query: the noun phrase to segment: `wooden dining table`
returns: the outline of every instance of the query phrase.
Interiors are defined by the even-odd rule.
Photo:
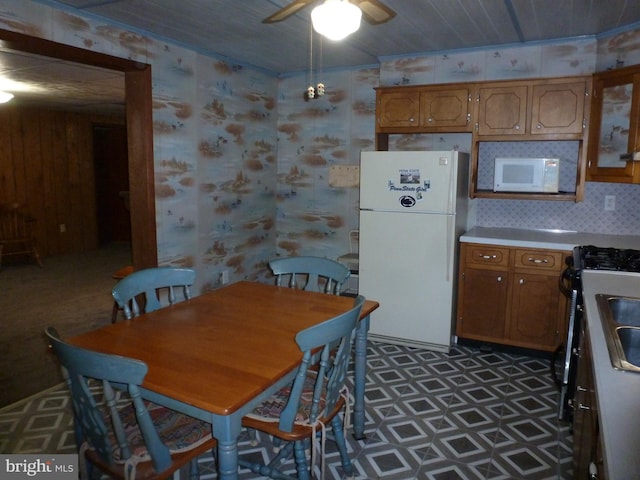
[[[242,417],[292,379],[303,355],[295,342],[295,335],[301,330],[329,319],[352,308],[354,298],[304,291],[247,281],[241,281],[173,305],[70,338],[72,344],[97,351],[140,359],[148,365],[148,372],[142,385],[145,398],[162,405],[211,423],[213,435],[218,441],[218,474],[220,479],[238,479],[238,455],[237,442],[241,429]],[[353,429],[355,438],[364,439],[364,394],[366,371],[366,344],[370,313],[380,305],[376,301],[366,300],[355,334],[354,397]]]

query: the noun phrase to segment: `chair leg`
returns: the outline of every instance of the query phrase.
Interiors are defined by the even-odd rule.
[[[113,304],[112,312],[111,323],[116,323],[118,317],[119,311],[120,310],[117,302],[114,301]]]
[[[346,442],[344,436],[343,424],[338,414],[332,419],[331,424],[334,436],[334,440],[338,448],[341,458],[342,467],[347,479],[354,479],[354,471],[352,463],[347,451]]]
[[[189,476],[190,480],[198,480],[200,477],[198,460],[199,459],[195,458],[190,461],[190,463]]]
[[[293,448],[293,442],[287,442],[281,449],[277,455],[273,457],[267,465],[261,463],[257,463],[239,458],[239,465],[243,468],[251,470],[252,472],[271,479],[280,480],[296,480],[296,478],[286,474],[282,473],[279,469],[283,461],[290,455]]]
[[[306,455],[306,449],[304,443],[301,441],[296,441],[294,447],[294,454],[297,472],[299,480],[310,480],[310,472],[309,468],[307,464]]]
[[[43,268],[43,265],[38,251],[36,247],[32,243],[31,248],[32,254],[36,262],[40,268]]]

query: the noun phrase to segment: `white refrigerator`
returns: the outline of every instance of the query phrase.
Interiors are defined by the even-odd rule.
[[[380,303],[380,307],[372,313],[369,334],[372,339],[433,350],[448,352],[451,347],[454,325],[459,236],[466,230],[469,206],[468,190],[469,168],[469,155],[452,151],[409,151],[387,152],[362,152],[360,164],[360,202],[359,293]]]

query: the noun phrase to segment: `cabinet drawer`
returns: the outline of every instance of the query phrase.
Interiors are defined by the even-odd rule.
[[[489,265],[496,266],[508,266],[509,260],[509,249],[505,247],[497,247],[492,245],[464,244],[465,253],[465,261],[467,265],[480,265],[485,266]]]
[[[536,250],[516,249],[514,265],[516,269],[522,268],[533,269],[537,271],[545,271],[559,273],[562,271],[564,264],[564,259],[570,252]]]

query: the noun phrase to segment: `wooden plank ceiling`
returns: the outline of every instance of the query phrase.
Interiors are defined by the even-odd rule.
[[[588,35],[608,34],[640,22],[640,0],[382,0],[398,14],[389,22],[373,26],[363,22],[359,30],[343,41],[334,42],[326,40],[322,42],[322,62],[325,69],[340,67],[377,64],[381,58],[492,46],[506,46]],[[310,5],[283,21],[275,24],[263,24],[262,20],[288,4],[289,0],[35,0],[59,9],[114,22],[137,33],[148,34],[202,53],[220,56],[238,64],[254,66],[276,75],[308,70]],[[85,105],[108,104],[123,85],[121,77],[101,70],[81,68],[62,62],[51,63],[51,59],[34,58],[17,52],[0,51],[0,74],[25,82],[33,81],[44,92],[58,89],[65,94],[58,99],[84,96]],[[46,74],[39,66],[40,61],[47,64]]]

